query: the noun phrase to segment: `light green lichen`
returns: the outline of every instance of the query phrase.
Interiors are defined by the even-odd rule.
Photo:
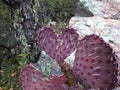
[[[18,43],[19,42],[22,44],[23,48],[21,48],[20,53],[28,53],[29,55],[29,47],[30,47],[27,42],[27,40],[25,36],[24,30],[23,29],[23,25],[22,27],[21,22],[23,22],[23,17],[21,16],[20,9],[16,9],[14,12],[14,17],[15,19],[13,21],[13,26],[16,33],[15,32],[15,37]],[[27,56],[24,56],[25,59]]]

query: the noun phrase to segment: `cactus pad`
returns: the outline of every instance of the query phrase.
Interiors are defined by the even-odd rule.
[[[102,39],[95,35],[90,35],[88,36],[87,36],[79,42],[75,56],[75,60],[73,68],[73,72],[75,76],[78,80],[81,83],[85,86],[85,90],[93,89],[96,90],[112,90],[115,86],[116,81],[117,83],[117,62],[112,50],[109,45],[104,42],[103,39]]]
[[[31,64],[27,65],[22,69],[22,70],[20,74],[20,82],[22,85],[22,89],[25,90],[68,90],[68,88],[65,83],[66,79],[64,76],[55,76],[47,80],[45,80],[45,78],[40,71],[36,70]]]
[[[64,29],[66,30],[63,30],[62,34],[59,35],[54,32],[52,28],[48,27],[45,27],[39,34],[38,39],[38,43],[41,48],[52,58],[58,61],[59,62],[63,61],[66,57],[70,55],[71,51],[72,53],[74,49],[75,49],[77,41],[78,41],[78,35],[74,29],[66,28]]]

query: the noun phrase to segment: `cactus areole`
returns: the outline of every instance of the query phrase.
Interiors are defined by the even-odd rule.
[[[85,86],[85,90],[93,89],[94,90],[112,90],[115,86],[116,81],[117,83],[117,65],[118,67],[116,60],[115,55],[114,55],[112,50],[109,45],[105,43],[102,39],[95,35],[91,35],[87,36],[79,42],[75,56],[75,60],[73,68],[73,72],[75,76],[78,80],[81,83]]]
[[[62,34],[59,35],[55,33],[51,27],[44,27],[43,29],[39,34],[38,39],[38,43],[41,48],[52,58],[58,62],[59,62],[63,61],[66,57],[70,55],[70,53],[72,53],[75,49],[76,45],[78,41],[78,35],[75,30],[71,28],[72,29],[68,28],[65,28],[62,33]]]

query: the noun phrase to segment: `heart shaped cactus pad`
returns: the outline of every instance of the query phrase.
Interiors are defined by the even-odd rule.
[[[28,65],[26,65],[22,70],[20,74],[20,78],[19,79],[22,86],[22,89],[25,90],[68,90],[68,88],[65,83],[66,79],[65,76],[55,76],[51,78],[46,80],[45,78],[40,71],[36,69],[30,64]]]
[[[94,90],[112,90],[115,86],[116,81],[117,83],[117,68],[118,66],[115,55],[109,45],[104,42],[101,38],[95,35],[90,35],[88,36],[87,36],[79,42],[75,55],[75,60],[73,68],[73,72],[75,76],[78,80],[81,83],[85,86],[85,90],[93,89]]]
[[[51,27],[44,27],[43,29],[39,34],[38,39],[38,43],[41,48],[52,58],[55,60],[57,60],[59,62],[63,61],[66,57],[70,55],[74,50],[78,41],[78,37],[79,35],[75,32],[77,31],[71,28],[65,28],[62,33],[62,34],[59,35],[55,33]]]

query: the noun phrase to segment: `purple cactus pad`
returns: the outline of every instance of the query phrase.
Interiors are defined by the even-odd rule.
[[[68,90],[68,88],[65,83],[66,79],[65,76],[55,76],[51,78],[46,80],[45,78],[40,71],[35,69],[33,65],[29,64],[30,65],[26,65],[22,70],[20,74],[20,78],[19,79],[22,86],[22,89],[25,90]]]
[[[75,76],[78,80],[78,81],[84,85],[85,89],[86,90],[92,89],[97,90],[112,90],[115,86],[116,81],[117,83],[117,76],[118,68],[117,70],[118,65],[114,53],[113,55],[113,51],[111,47],[103,41],[104,40],[95,35],[90,35],[88,36],[87,36],[79,42],[75,56],[75,60],[73,68],[73,72]]]
[[[78,36],[79,36],[74,29],[66,28],[64,29],[66,30],[63,30],[62,34],[59,35],[54,32],[52,28],[48,27],[44,27],[43,29],[39,34],[38,39],[38,43],[41,48],[52,58],[58,61],[59,62],[61,62],[62,61],[74,51],[78,41]]]

